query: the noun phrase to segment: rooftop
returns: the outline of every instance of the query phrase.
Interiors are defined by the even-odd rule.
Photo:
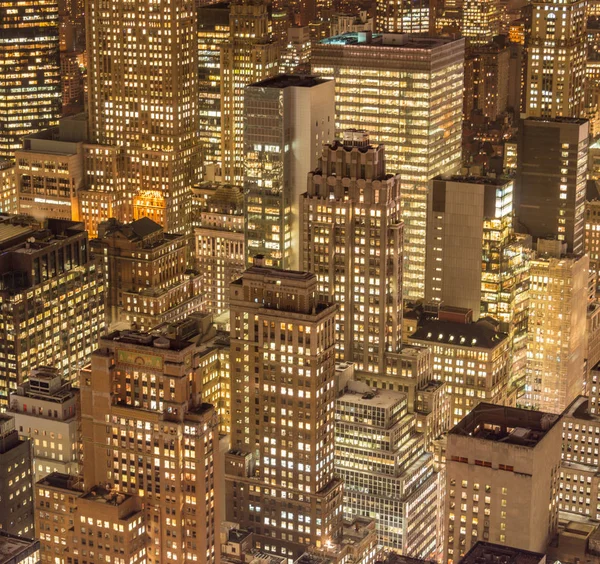
[[[559,415],[524,409],[495,405],[487,403],[480,403],[451,430],[448,434],[466,436],[481,440],[499,442],[523,447],[534,448],[544,437],[559,419]]]
[[[508,338],[506,333],[498,332],[490,324],[483,320],[472,323],[462,323],[438,320],[428,320],[410,336],[410,340],[415,340],[428,342],[443,343],[456,346],[490,349],[494,349]]]
[[[371,407],[376,407],[384,409],[389,409],[407,397],[403,393],[390,390],[378,390],[370,390],[363,393],[355,391],[348,391],[338,398],[338,401],[342,401],[352,403],[363,405]]]
[[[476,184],[485,185],[504,186],[514,181],[513,179],[505,176],[485,176],[467,175],[469,176],[461,175],[439,175],[432,179],[460,183]]]
[[[67,490],[81,494],[83,493],[79,487],[77,480],[71,475],[58,472],[53,472],[37,482],[40,485],[60,489]]]
[[[280,74],[273,77],[251,84],[250,87],[255,87],[274,88],[281,89],[289,87],[303,87],[310,88],[330,81],[322,78],[310,75],[302,75]]]
[[[442,47],[451,43],[465,40],[461,39],[458,40],[445,38],[422,37],[414,35],[395,33],[384,33],[384,34],[365,32],[349,32],[344,34],[327,38],[321,40],[320,43],[324,45],[354,45],[410,49],[430,50],[438,47]]]
[[[0,530],[0,564],[8,563],[10,561],[21,561],[21,559],[17,559],[21,554],[23,559],[33,551],[39,548],[39,541],[10,534]]]
[[[560,117],[551,118],[545,117],[528,117],[524,119],[524,123],[529,123],[533,122],[542,123],[550,123],[548,124],[557,123],[574,124],[581,125],[589,121],[585,118],[569,117],[560,116]]]
[[[117,342],[151,348],[175,351],[179,352],[193,345],[190,341],[173,339],[163,336],[158,336],[147,333],[129,330],[124,331],[115,331],[102,337],[102,340]]]
[[[125,502],[131,496],[119,493],[113,490],[109,490],[102,486],[98,485],[91,488],[89,492],[82,496],[83,499],[109,505],[118,506]]]
[[[461,564],[483,564],[497,562],[504,564],[539,564],[545,561],[545,554],[532,552],[528,551],[481,541],[478,541],[467,553],[461,560]]]

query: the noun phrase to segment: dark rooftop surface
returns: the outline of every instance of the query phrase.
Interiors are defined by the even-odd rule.
[[[437,175],[433,180],[454,182],[461,183],[475,184],[499,186],[503,186],[513,181],[511,178],[504,176],[495,177],[491,176],[483,176],[447,175]]]
[[[162,350],[169,350],[179,352],[193,345],[190,341],[171,339],[167,337],[153,335],[136,331],[126,330],[128,331],[115,331],[102,337],[102,340],[106,340]]]
[[[73,491],[79,494],[84,493],[75,486],[75,481],[73,476],[66,474],[58,472],[54,472],[41,479],[38,484],[50,487]]]
[[[349,32],[344,34],[327,38],[321,40],[319,44],[326,45],[353,45],[383,47],[406,49],[414,49],[429,50],[435,48],[444,46],[454,42],[463,41],[463,38],[458,39],[436,38],[396,33],[384,33],[386,34],[373,33],[370,38],[368,32]]]
[[[469,324],[447,321],[434,320],[424,321],[424,324],[414,333],[409,337],[412,340],[440,343],[458,346],[491,349],[495,348],[507,338],[507,334],[497,331],[488,323],[482,320]]]
[[[280,74],[273,77],[251,84],[250,87],[280,88],[293,87],[305,87],[310,88],[330,81],[316,76],[308,75],[300,75]]]
[[[549,118],[545,117],[528,117],[524,119],[524,123],[532,122],[547,123],[568,123],[581,125],[589,120],[584,118],[570,117],[566,117],[562,116],[562,117]]]
[[[4,531],[0,531],[0,564],[11,561],[23,562],[30,553],[38,547],[39,541],[10,534]],[[12,559],[18,558],[18,560],[14,560]]]
[[[452,429],[449,434],[467,436],[477,439],[533,448],[542,440],[547,433],[559,419],[559,415],[524,409],[495,405],[487,403],[480,403]]]
[[[545,555],[541,553],[537,553],[482,541],[478,541],[467,553],[461,560],[461,564],[473,564],[501,562],[504,564],[539,564],[545,559]]]

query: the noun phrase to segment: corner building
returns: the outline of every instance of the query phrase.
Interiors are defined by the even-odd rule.
[[[335,345],[335,306],[317,301],[317,278],[311,273],[277,270],[255,265],[232,284],[230,301],[231,313],[231,449],[225,456],[227,520],[239,523],[242,528],[253,527],[260,549],[267,544],[289,558],[298,558],[310,544],[319,547],[341,534],[343,483],[334,477]]]
[[[464,39],[454,40],[422,37],[404,34],[372,34],[366,32],[345,34],[323,40],[312,49],[312,74],[335,79],[336,95],[336,128],[338,136],[347,129],[362,129],[367,122],[372,143],[385,145],[389,172],[400,174],[402,215],[404,223],[404,297],[411,298],[424,298],[425,286],[426,225],[428,181],[437,175],[456,172],[461,166],[461,140],[463,95]]]
[[[193,366],[194,345],[188,341],[157,337],[144,333],[126,331],[111,333],[100,340],[99,348],[92,356],[90,367],[81,372],[82,437],[84,458],[83,478],[86,489],[102,483],[119,493],[139,496],[143,500],[149,538],[148,563],[199,562],[210,564],[216,562],[215,544],[216,540],[215,473],[215,460],[218,437],[218,419],[213,406],[202,402],[202,380]]]

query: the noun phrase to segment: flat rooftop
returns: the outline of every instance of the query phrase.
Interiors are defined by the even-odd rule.
[[[403,393],[390,390],[371,390],[373,391],[357,392],[349,391],[340,396],[337,401],[342,401],[359,405],[389,409],[407,397]]]
[[[102,337],[101,341],[110,341],[133,345],[162,350],[168,350],[178,352],[194,345],[190,341],[173,339],[163,336],[158,336],[147,333],[137,332],[139,331],[124,330],[126,331],[115,331]]]
[[[39,543],[37,540],[29,539],[10,534],[0,530],[0,564],[7,562],[14,559],[22,553],[24,558],[29,553],[39,547]]]
[[[524,550],[486,542],[478,541],[465,555],[461,560],[461,564],[478,564],[490,562],[501,562],[504,564],[539,564],[545,560],[545,554],[532,552]]]
[[[119,506],[132,496],[107,489],[107,488],[99,485],[91,488],[86,494],[82,496],[83,499],[96,502],[102,504],[117,506]]]
[[[487,403],[480,403],[451,430],[449,434],[471,437],[477,439],[514,445],[519,446],[533,448],[539,443],[559,419],[559,415],[510,407],[495,405]]]
[[[74,476],[58,472],[53,472],[37,482],[40,485],[51,487],[59,489],[67,490],[75,492],[79,494],[84,493],[76,487]]]
[[[311,75],[301,75],[282,74],[251,84],[250,87],[258,87],[282,89],[288,87],[301,87],[310,88],[330,81],[326,79]]]
[[[585,396],[578,396],[566,409],[563,414],[566,417],[570,417],[578,419],[590,421],[599,419],[599,417],[594,415],[589,412],[589,398]]]
[[[451,43],[464,41],[462,38],[458,39],[440,38],[424,37],[414,35],[395,33],[386,33],[382,34],[378,33],[369,34],[368,32],[350,32],[340,35],[327,38],[321,40],[319,44],[326,45],[354,45],[384,47],[400,49],[412,49],[429,50],[447,45]]]
[[[448,344],[457,346],[490,349],[494,349],[509,337],[506,333],[498,332],[488,323],[482,320],[470,323],[463,323],[440,320],[428,320],[410,336],[409,339],[427,342]]]
[[[546,123],[552,124],[553,123],[557,123],[574,124],[581,125],[589,121],[583,118],[567,117],[562,116],[560,117],[551,118],[543,117],[528,117],[523,120],[525,124],[529,122]]]
[[[512,183],[514,179],[504,176],[500,176],[492,177],[494,176],[460,175],[438,175],[432,179],[434,180],[461,183],[484,185],[503,186]]]

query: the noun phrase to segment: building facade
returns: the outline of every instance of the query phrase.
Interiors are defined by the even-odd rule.
[[[239,523],[244,528],[252,526],[261,549],[267,544],[278,555],[297,558],[311,545],[318,547],[339,536],[342,528],[343,483],[334,477],[335,341],[335,306],[318,301],[316,276],[310,273],[277,270],[257,265],[247,270],[240,279],[232,284],[230,300],[231,314],[231,449],[225,456],[227,520]]]
[[[464,0],[462,8],[463,9],[462,26],[462,35],[466,38],[469,45],[484,45],[492,41],[493,38],[500,33],[501,19],[500,3],[495,0]]]
[[[244,175],[246,262],[250,266],[254,256],[262,255],[268,265],[286,269],[299,269],[301,241],[299,214],[300,198],[306,188],[306,175],[317,166],[323,144],[334,139],[334,82],[303,75],[279,75],[250,85],[245,89],[244,104]]]
[[[142,331],[148,331],[159,324],[179,320],[203,307],[201,289],[202,277],[198,272],[189,268],[188,243],[185,235],[164,232],[163,227],[148,218],[142,218],[129,224],[123,224],[114,219],[102,223],[99,228],[98,238],[89,242],[96,261],[106,273],[108,288],[106,296],[106,314],[108,327],[121,323]]]
[[[389,174],[386,169],[386,155],[384,146],[369,145],[369,137],[363,130],[344,133],[344,139],[323,147],[318,167],[309,174],[308,190],[300,200],[302,231],[301,263],[303,269],[315,273],[318,280],[318,292],[321,299],[339,304],[336,319],[337,355],[340,360],[355,362],[357,371],[385,372],[385,354],[398,352],[401,346],[403,227],[401,220],[401,192],[399,175]]]
[[[404,295],[408,298],[423,298],[425,290],[425,269],[427,196],[429,180],[439,174],[456,172],[460,168],[464,57],[464,40],[433,39],[401,34],[370,34],[366,32],[346,34],[322,40],[312,50],[312,72],[326,78],[334,78],[336,87],[336,127],[338,136],[348,129],[363,129],[367,122],[372,143],[385,145],[389,172],[401,174],[402,215],[404,222]]]
[[[82,433],[84,462],[83,473],[85,487],[89,488],[96,484],[107,484],[119,493],[143,497],[149,542],[148,562],[165,563],[185,560],[212,563],[216,562],[218,510],[215,474],[218,470],[218,419],[213,406],[202,402],[202,382],[193,364],[194,345],[190,342],[142,333],[125,331],[111,333],[102,338],[89,366],[81,375]]]
[[[33,4],[28,0],[16,0],[0,6],[0,58],[4,61],[0,85],[0,159],[14,159],[14,152],[21,147],[23,136],[57,125],[61,107],[61,83],[59,45],[59,17],[57,0],[41,0]]]

